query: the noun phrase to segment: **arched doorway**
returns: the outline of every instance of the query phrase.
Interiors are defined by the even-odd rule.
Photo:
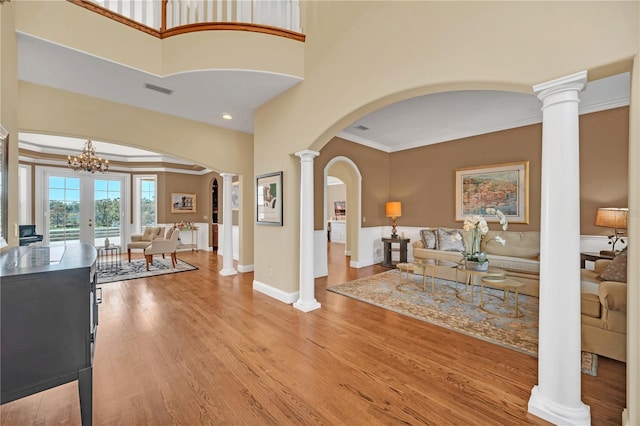
[[[329,223],[337,224],[344,223],[344,256],[350,256],[349,266],[358,268],[360,263],[360,240],[361,194],[362,176],[356,164],[349,157],[339,156],[330,160],[325,167],[323,174],[323,203],[324,207],[323,228],[323,235],[328,235]],[[345,187],[345,200],[336,200],[345,202],[346,211],[341,212],[339,204],[337,212],[334,207],[329,206],[329,176],[333,176],[343,182]],[[325,245],[326,249],[322,251],[324,255],[323,267],[328,275],[327,256],[328,245]],[[333,217],[342,219],[330,222]],[[333,216],[328,213],[333,209]]]

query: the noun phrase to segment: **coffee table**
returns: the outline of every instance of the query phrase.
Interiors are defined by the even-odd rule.
[[[461,296],[457,291],[457,296],[461,299],[473,303],[475,297],[474,292],[474,286],[477,277],[483,278],[484,277],[506,277],[506,271],[500,268],[494,267],[490,267],[485,271],[481,271],[466,269],[461,265],[457,265],[456,272],[456,283],[458,283],[458,272],[465,273],[465,279],[463,283],[465,286],[465,293],[468,294],[470,288],[470,298]]]
[[[400,270],[400,276],[399,285],[402,285],[403,281],[403,274],[408,279],[410,273],[414,273],[416,269],[416,265],[413,263],[412,263],[403,262],[395,264],[396,268]]]
[[[435,273],[436,269],[450,269],[455,268],[459,265],[457,263],[444,260],[430,258],[426,258],[413,262],[420,268],[422,268],[423,286],[423,291],[426,291],[426,283],[427,269],[431,270],[431,292],[434,293],[435,291]]]
[[[480,298],[480,308],[495,315],[510,317],[521,317],[525,315],[519,309],[518,301],[519,289],[525,285],[522,282],[514,278],[508,277],[490,276],[486,276],[481,279]],[[504,295],[503,299],[505,306],[510,306],[510,292],[514,292],[514,311],[513,315],[507,315],[485,308],[483,294],[484,296],[484,288],[485,284],[488,287],[504,290]]]

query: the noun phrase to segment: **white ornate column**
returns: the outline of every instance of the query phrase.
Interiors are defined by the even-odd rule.
[[[223,216],[224,220],[223,225],[223,268],[219,273],[224,276],[234,275],[238,273],[233,266],[233,236],[232,203],[232,178],[236,175],[229,173],[223,173],[219,174],[223,177]]]
[[[590,425],[590,408],[581,401],[580,245],[580,193],[579,170],[579,92],[585,87],[587,75],[586,70],[578,73],[534,86],[533,89],[542,103],[543,118],[541,187],[541,227],[540,270],[538,385],[533,387],[528,406],[529,412],[555,424],[572,425]]]
[[[314,175],[313,164],[314,158],[319,155],[319,152],[308,150],[305,150],[294,153],[300,158],[301,167],[300,215],[300,280],[299,299],[292,305],[297,309],[307,312],[320,308],[321,304],[316,301],[315,296],[313,261],[314,252],[313,247],[314,215],[314,196],[313,179]]]

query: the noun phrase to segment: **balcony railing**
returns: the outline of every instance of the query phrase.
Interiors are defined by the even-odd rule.
[[[300,26],[300,8],[298,0],[67,0],[73,3],[121,22],[158,37],[163,38],[187,32],[206,30],[241,30],[267,33],[304,41]]]

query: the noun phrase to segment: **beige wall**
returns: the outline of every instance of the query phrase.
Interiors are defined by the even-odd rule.
[[[16,37],[14,24],[15,16],[15,6],[9,3],[0,7],[0,65],[0,123],[9,133],[8,151],[9,155],[8,172],[8,182],[3,182],[3,185],[7,185],[8,194],[8,200],[18,200],[18,194],[18,119],[17,110],[19,102],[17,71],[17,54]],[[18,206],[14,203],[9,203],[9,207],[6,212],[8,221],[7,240],[9,246],[18,245],[17,227],[18,219]]]
[[[510,224],[510,230],[540,230],[540,181],[542,126],[538,124],[387,154],[376,150],[379,156],[373,157],[370,148],[337,138],[325,145],[315,163],[316,169],[316,206],[322,205],[322,171],[326,163],[336,156],[347,156],[356,163],[363,174],[363,182],[370,182],[381,176],[388,176],[389,183],[387,193],[374,195],[369,191],[363,191],[362,206],[369,206],[363,214],[365,218],[371,210],[379,213],[383,225],[388,225],[389,221],[384,215],[384,203],[394,198],[403,202],[403,216],[397,221],[404,226],[440,226],[461,227],[460,223],[455,221],[455,169],[529,160],[529,224]],[[594,226],[595,210],[603,206],[626,207],[627,203],[629,107],[622,107],[614,109],[580,116],[581,219],[581,233],[585,235],[608,235],[611,230]],[[322,229],[322,209],[316,208],[316,229]],[[368,219],[362,226],[380,226]],[[388,163],[388,169],[383,166]]]

